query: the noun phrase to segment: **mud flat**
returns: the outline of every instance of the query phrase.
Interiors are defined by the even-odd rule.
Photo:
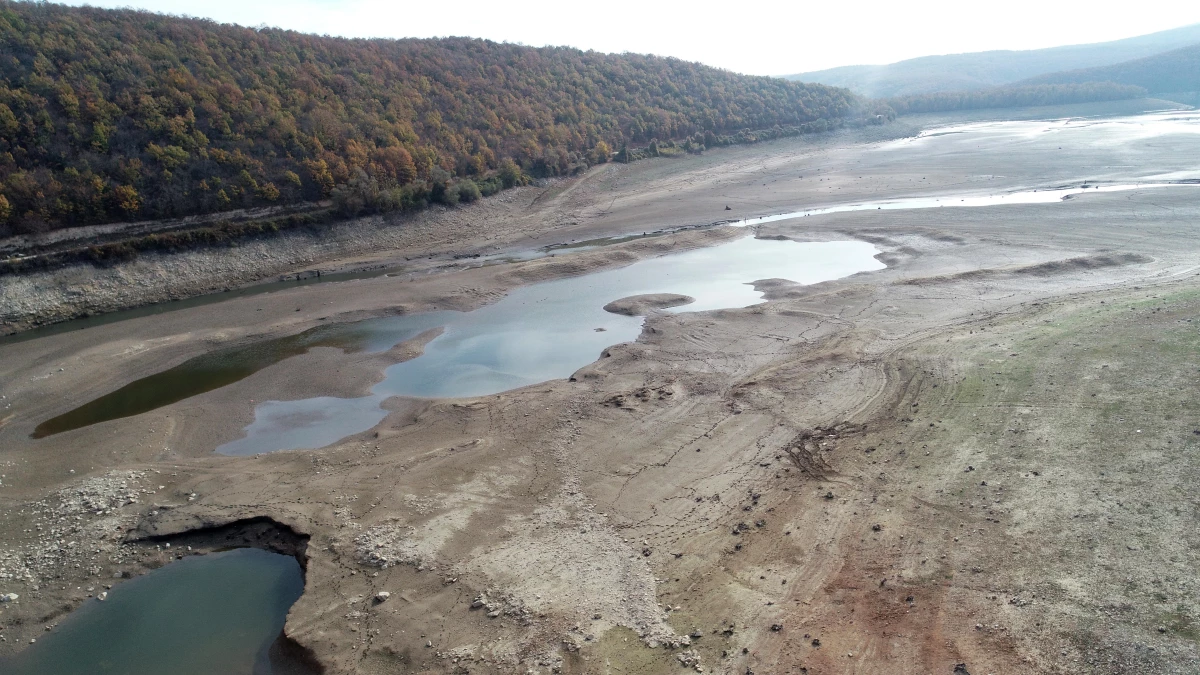
[[[687,295],[668,293],[655,293],[630,296],[616,300],[604,305],[603,309],[607,312],[629,316],[645,316],[657,311],[687,305],[695,302],[695,298]]]
[[[283,628],[288,643],[332,673],[445,672],[677,672],[684,666],[716,672],[908,673],[1128,673],[1195,673],[1198,605],[1194,485],[1200,448],[1200,201],[1185,188],[1083,193],[1066,201],[950,209],[851,211],[761,223],[752,236],[805,242],[857,241],[872,245],[886,268],[815,284],[771,276],[753,281],[764,299],[738,308],[652,312],[633,339],[618,340],[569,376],[476,397],[386,397],[378,425],[323,448],[239,458],[216,455],[213,449],[239,437],[263,401],[364,396],[403,355],[318,346],[216,389],[144,413],[31,440],[36,425],[123,386],[219,349],[298,334],[325,323],[492,306],[522,289],[746,236],[732,227],[695,230],[520,263],[311,286],[82,330],[0,347],[0,592],[20,596],[0,606],[6,656],[64,625],[92,588],[168,563],[161,540],[264,518],[278,533],[240,536],[236,546],[280,547],[282,531],[304,536],[305,589]],[[1186,133],[1103,135],[959,132],[907,144],[775,145],[601,169],[547,194],[528,210],[559,241],[629,234],[712,218],[762,216],[842,203],[1158,180],[1193,169],[1200,136]]]

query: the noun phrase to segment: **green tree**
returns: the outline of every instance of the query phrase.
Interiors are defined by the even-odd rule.
[[[472,179],[463,179],[456,183],[459,199],[464,202],[472,202],[482,197],[479,186]]]
[[[511,188],[517,186],[525,185],[528,181],[521,169],[513,160],[507,158],[502,161],[498,170],[498,176],[505,188]]]

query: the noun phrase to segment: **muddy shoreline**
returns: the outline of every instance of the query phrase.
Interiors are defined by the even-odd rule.
[[[435,207],[413,215],[367,217],[330,226],[318,235],[295,231],[267,240],[248,240],[230,248],[203,249],[175,254],[153,253],[107,268],[84,265],[8,278],[0,286],[0,335],[11,335],[76,319],[234,291],[255,291],[255,287],[275,280],[308,279],[317,274],[338,274],[389,270],[417,275],[451,270],[470,261],[502,251],[518,252],[534,248],[562,246],[594,237],[633,234],[639,225],[595,206],[588,213],[564,207],[562,195],[578,192],[580,179],[554,179],[542,185],[510,190],[472,205],[451,209]],[[850,130],[711,151],[699,163],[736,162],[759,153],[819,152],[849,145],[878,143],[915,136],[923,129],[968,121],[1126,115],[1146,110],[1180,108],[1169,101],[1141,100],[1014,110],[993,110],[954,115],[925,114],[905,117],[885,127]],[[614,169],[634,180],[691,159],[654,159],[631,165],[600,165],[585,173],[581,182],[610,183]],[[669,217],[660,223],[668,229],[716,226],[727,220],[768,215],[770,211],[716,209],[711,216]],[[797,193],[789,205],[800,209],[821,192]]]

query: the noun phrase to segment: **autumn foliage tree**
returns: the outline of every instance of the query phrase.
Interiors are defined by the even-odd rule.
[[[467,179],[484,194],[494,186],[518,185],[529,176],[562,175],[610,158],[613,148],[649,143],[651,139],[691,139],[791,126],[806,129],[834,128],[856,114],[862,102],[846,90],[761,77],[749,77],[680,60],[636,55],[609,55],[564,48],[535,48],[464,38],[425,40],[348,40],[270,29],[258,30],[151,13],[0,1],[0,228],[15,230],[158,218],[337,197],[348,211],[416,207],[430,200],[453,201],[449,187]],[[476,194],[466,183],[458,198]]]

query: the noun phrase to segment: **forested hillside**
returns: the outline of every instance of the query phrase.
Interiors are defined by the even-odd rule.
[[[1194,92],[1200,91],[1200,44],[1149,57],[1133,60],[1109,66],[1054,73],[1030,79],[1028,84],[1064,84],[1098,82],[1110,82],[1141,87],[1153,93]]]
[[[1017,86],[996,87],[983,90],[932,93],[899,97],[887,99],[887,103],[898,114],[904,114],[997,108],[1022,107],[1069,104],[1141,98],[1148,94],[1143,87],[1106,82],[1086,82],[1077,84],[1036,84]]]
[[[271,29],[259,30],[147,13],[0,1],[0,232],[35,232],[84,224],[167,217],[335,197],[346,210],[412,208],[434,199],[452,204],[536,176],[561,175],[606,159],[623,145],[675,139],[694,149],[733,141],[741,130],[821,131],[856,119],[877,120],[860,108],[864,103],[846,90],[736,74],[679,60],[637,55],[609,55],[566,48],[535,48],[463,38],[427,40],[346,40]]]

